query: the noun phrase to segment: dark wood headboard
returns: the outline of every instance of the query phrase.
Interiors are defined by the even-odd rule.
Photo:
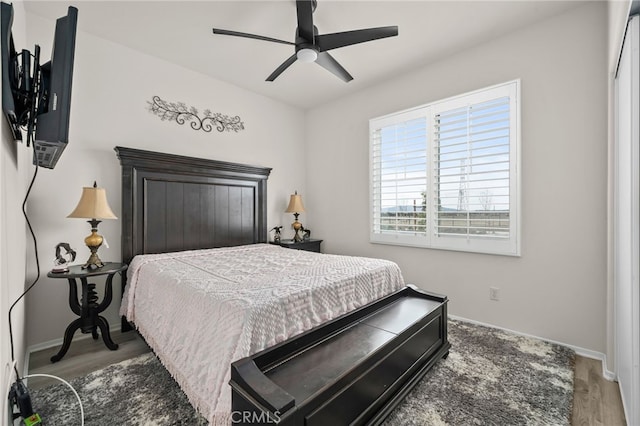
[[[267,238],[266,197],[267,181],[271,168],[259,167],[233,163],[174,155],[115,146],[122,168],[122,261],[129,263],[135,255],[266,242]]]

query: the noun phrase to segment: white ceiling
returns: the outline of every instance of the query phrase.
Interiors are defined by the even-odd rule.
[[[308,109],[425,65],[580,5],[577,0],[441,1],[319,0],[313,19],[320,34],[372,27],[395,25],[399,27],[399,36],[337,49],[330,52],[355,79],[345,83],[318,65],[296,62],[273,82],[265,82],[266,77],[295,51],[293,46],[250,39],[211,34],[213,27],[261,35],[293,42],[296,25],[295,0],[227,1],[115,1],[71,0],[66,2],[54,1],[24,1],[27,12],[53,19],[66,14],[66,7],[71,3],[78,8],[78,26],[80,30],[121,44],[193,70],[304,109]]]

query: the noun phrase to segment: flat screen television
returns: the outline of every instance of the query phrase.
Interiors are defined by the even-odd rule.
[[[15,137],[21,126],[27,128],[27,143],[32,139],[34,144],[34,164],[53,169],[68,143],[70,113],[77,21],[77,8],[70,6],[67,15],[56,20],[51,60],[39,66],[39,47],[36,45],[32,76],[30,76],[31,60],[29,52],[24,50],[21,55],[16,54],[11,35],[11,24],[9,20],[7,32],[4,25],[5,2],[3,5],[2,51],[3,81],[3,110],[11,126]],[[8,98],[5,106],[5,67],[7,71],[7,77],[13,96],[13,106]],[[33,97],[23,109],[25,93],[32,93]],[[5,57],[5,40],[10,40],[7,45]],[[8,5],[13,15],[13,6]],[[22,118],[25,114],[30,116],[26,119]],[[30,110],[26,114],[23,110]],[[15,116],[15,122],[11,123]]]
[[[34,148],[37,162],[39,166],[53,168],[57,162],[68,142],[71,99],[77,20],[77,9],[69,6],[67,16],[57,19],[52,53],[50,61],[41,66],[41,90],[36,119]]]

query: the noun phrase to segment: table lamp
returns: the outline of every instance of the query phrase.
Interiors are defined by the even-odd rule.
[[[302,237],[298,234],[302,227],[302,224],[298,220],[299,213],[305,212],[305,210],[302,201],[301,196],[297,194],[297,190],[296,192],[290,196],[290,201],[288,206],[285,212],[294,214],[295,220],[292,224],[293,229],[295,230],[294,241],[297,242],[302,242]]]
[[[87,269],[101,268],[104,264],[97,255],[97,251],[103,242],[103,237],[97,233],[97,226],[102,221],[98,219],[117,219],[108,204],[106,196],[106,192],[104,188],[98,188],[95,181],[93,187],[83,187],[82,195],[74,211],[67,216],[69,218],[82,218],[91,219],[87,221],[91,226],[91,234],[84,239],[85,243],[92,253],[89,258],[82,268]]]

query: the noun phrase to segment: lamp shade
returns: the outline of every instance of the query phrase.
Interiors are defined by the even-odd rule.
[[[305,212],[304,206],[303,205],[301,196],[297,194],[297,190],[295,193],[290,196],[290,201],[288,206],[285,212],[290,213],[298,213]]]
[[[98,188],[95,182],[93,187],[83,187],[82,195],[75,209],[66,217],[71,218],[104,219],[118,219],[112,211],[107,200],[105,188]]]

